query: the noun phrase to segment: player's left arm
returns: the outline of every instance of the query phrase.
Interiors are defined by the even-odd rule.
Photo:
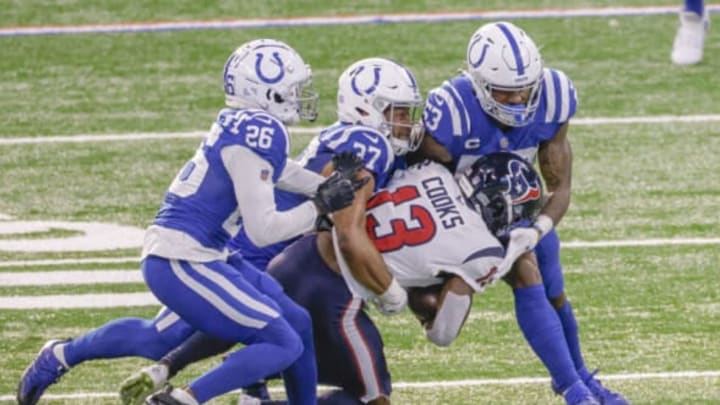
[[[546,216],[552,221],[552,226],[556,225],[562,218],[565,214],[570,204],[571,190],[572,155],[571,146],[568,139],[569,122],[565,122],[560,128],[553,138],[540,144],[538,155],[539,168],[547,189],[549,198],[545,203],[539,217]]]
[[[465,280],[458,276],[454,276],[446,282],[439,299],[437,312],[433,320],[425,324],[426,337],[435,344],[439,346],[449,346],[458,336],[466,320],[472,305],[472,297],[475,291]]]

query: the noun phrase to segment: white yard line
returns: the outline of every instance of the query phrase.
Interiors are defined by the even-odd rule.
[[[393,389],[399,390],[418,389],[432,389],[454,387],[489,386],[515,386],[535,384],[549,384],[549,377],[518,377],[517,378],[495,379],[473,379],[449,381],[393,382]],[[720,371],[690,371],[643,373],[603,374],[601,379],[605,380],[626,381],[656,379],[686,379],[709,378],[720,378]],[[117,392],[78,392],[80,393],[56,394],[50,394],[42,395],[45,400],[102,398],[117,397]],[[12,402],[16,400],[14,394],[0,395],[0,402]],[[270,392],[279,393],[285,390],[281,387],[270,387]],[[329,388],[321,385],[320,390]]]
[[[561,242],[561,247],[568,249],[601,248],[614,247],[670,246],[693,245],[715,245],[720,244],[720,238],[669,238],[667,239],[640,239],[618,240],[580,241],[573,241]],[[140,257],[96,258],[90,258],[64,259],[23,260],[0,261],[0,268],[7,267],[35,267],[61,265],[94,264],[139,263]]]
[[[104,258],[97,257],[95,258],[56,259],[30,260],[22,260],[0,261],[0,268],[5,267],[32,267],[58,265],[71,264],[75,265],[80,264],[106,264],[129,263],[139,263],[140,259],[139,257],[130,257]]]
[[[32,296],[4,296],[0,297],[0,310],[11,309],[15,310],[20,309],[53,309],[84,308],[116,308],[146,306],[161,306],[158,300],[149,292],[138,292],[136,293],[117,293],[95,294],[70,294],[54,295]]]
[[[491,20],[552,18],[603,17],[621,17],[677,14],[680,6],[649,6],[645,7],[624,7],[520,10],[474,10],[451,12],[396,13],[324,16],[301,16],[285,18],[255,18],[228,20],[199,20],[162,22],[131,22],[103,24],[9,27],[0,27],[0,37],[7,36],[52,35],[73,34],[154,32],[211,29],[240,29],[280,27],[362,24],[407,23],[427,22],[432,23],[451,21]],[[706,9],[709,13],[719,12],[720,6],[707,4]]]
[[[137,141],[161,139],[174,139],[201,138],[206,132],[197,130],[198,131],[175,132],[104,134],[82,134],[63,136],[44,135],[27,137],[0,138],[0,145],[36,144],[47,143],[69,143],[92,142],[123,141]],[[669,115],[648,116],[577,118],[571,120],[571,125],[576,126],[616,125],[649,124],[690,123],[701,123],[720,122],[720,114],[704,114],[700,115],[675,116]],[[290,129],[291,133],[301,135],[316,135],[325,127],[299,127]]]
[[[141,271],[137,268],[129,270],[73,270],[51,271],[25,272],[0,272],[0,286],[6,287],[31,286],[81,285],[88,284],[117,284],[144,283]]]

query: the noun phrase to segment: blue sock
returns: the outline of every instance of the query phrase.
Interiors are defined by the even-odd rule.
[[[577,372],[582,380],[585,381],[591,376],[585,365],[580,346],[579,334],[579,330],[570,301],[566,301],[565,303],[557,312],[563,328],[566,341]]]
[[[704,0],[685,0],[685,4],[684,9],[686,11],[691,11],[697,14],[702,16],[704,11]]]
[[[174,347],[176,342],[169,342],[162,338],[152,321],[138,318],[119,318],[72,340],[64,346],[64,352],[67,363],[72,367],[86,360],[115,358],[133,356],[139,356],[153,360],[157,360]]]
[[[294,363],[300,356],[304,350],[300,339],[284,318],[277,318],[269,323],[257,333],[255,341],[249,343],[244,347],[228,355],[222,363],[193,381],[189,385],[199,403],[204,403],[215,397],[231,391],[254,383],[270,375],[283,371]]]
[[[562,392],[580,379],[578,375],[566,344],[562,327],[556,311],[552,307],[547,299],[542,285],[535,285],[514,290],[516,315],[519,326],[529,344],[548,370],[553,380]]]

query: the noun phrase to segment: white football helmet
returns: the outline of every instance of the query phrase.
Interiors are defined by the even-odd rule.
[[[420,121],[423,105],[423,100],[420,94],[416,79],[410,70],[401,64],[382,58],[369,58],[355,62],[342,73],[338,82],[337,111],[339,121],[348,123],[361,124],[376,129],[387,136],[396,155],[402,155],[419,147],[424,132]],[[407,139],[401,139],[392,135],[393,126],[410,128]],[[394,115],[397,108],[408,108],[407,123],[403,123]],[[389,108],[388,119],[385,114]]]
[[[487,23],[479,28],[470,39],[467,50],[465,74],[469,76],[476,90],[478,99],[484,111],[503,124],[515,127],[528,125],[539,105],[543,72],[543,65],[540,53],[533,40],[521,29],[509,22]],[[503,104],[493,99],[493,90],[516,92],[526,90],[529,94],[526,104]]]
[[[266,111],[286,124],[295,124],[301,119],[313,121],[317,116],[317,107],[318,95],[312,87],[312,71],[295,50],[283,42],[271,39],[260,39],[243,44],[231,54],[225,65],[224,72],[224,85],[226,105],[233,108],[258,108]]]

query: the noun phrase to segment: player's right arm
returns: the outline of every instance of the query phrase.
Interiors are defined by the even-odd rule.
[[[464,102],[449,80],[442,85],[430,91],[426,100],[423,116],[423,121],[425,133],[419,152],[422,156],[444,164],[451,164],[454,155],[460,155],[464,134],[470,133],[470,123]]]
[[[234,191],[240,213],[243,219],[243,225],[250,240],[256,245],[262,247],[300,235],[313,229],[317,214],[317,210],[312,201],[307,201],[287,211],[277,211],[274,196],[274,184],[272,180],[275,169],[270,163],[248,149],[238,145],[225,147],[221,153],[223,161],[232,179]]]
[[[222,147],[220,154],[223,164],[229,175],[247,236],[255,245],[260,247],[285,240],[312,230],[318,214],[318,209],[314,201],[307,201],[289,210],[277,211],[274,196],[274,187],[280,180],[288,162],[289,143],[287,130],[281,122],[267,114],[260,112],[240,112],[233,115],[228,114],[219,119],[227,144]]]

